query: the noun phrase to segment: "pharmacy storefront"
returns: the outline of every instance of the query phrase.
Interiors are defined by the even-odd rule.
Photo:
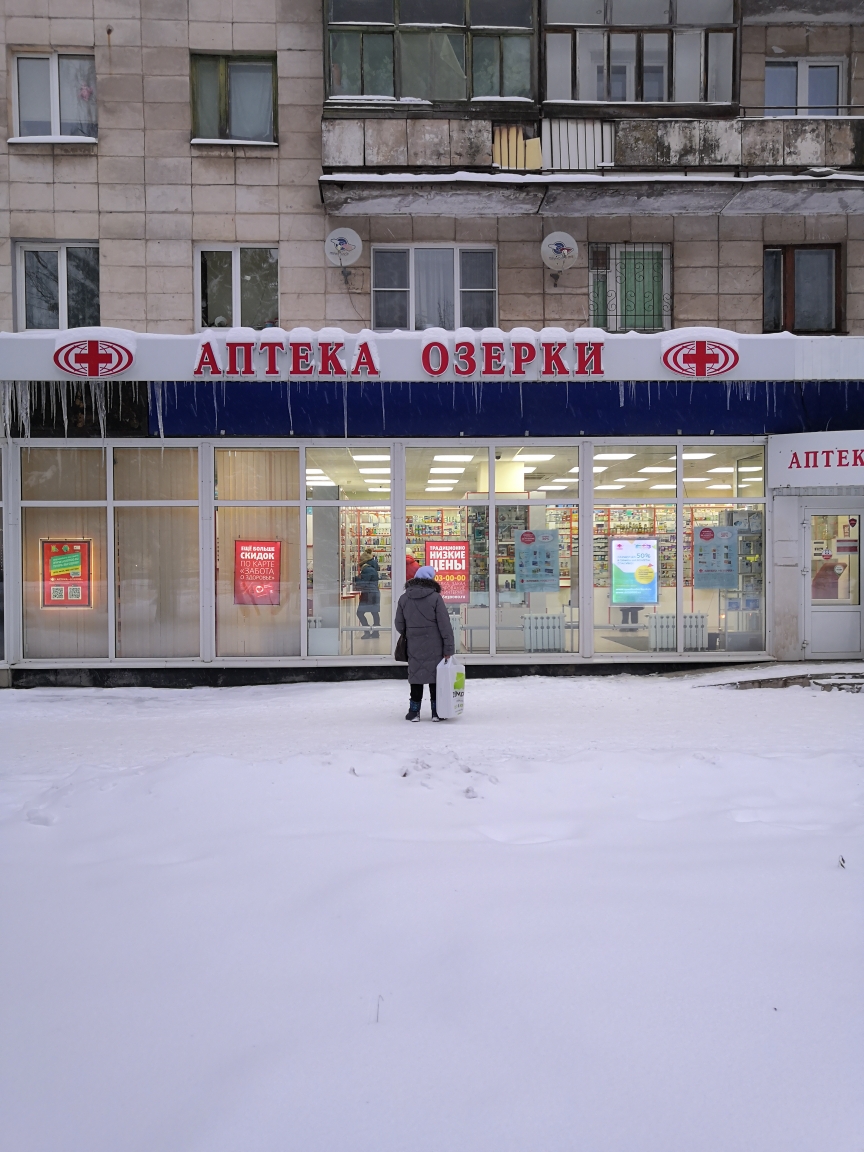
[[[60,333],[0,335],[3,370],[3,655],[12,683],[35,683],[45,669],[374,666],[392,665],[394,607],[407,576],[421,563],[435,567],[466,663],[522,665],[861,657],[859,543],[864,494],[864,397],[864,339],[740,335],[715,329],[680,329],[654,336],[560,329],[393,333],[231,329],[182,337],[83,328]]]

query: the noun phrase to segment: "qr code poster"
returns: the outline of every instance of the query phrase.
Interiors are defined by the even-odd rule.
[[[88,608],[92,606],[91,556],[93,543],[89,540],[40,540],[41,553],[42,608]]]

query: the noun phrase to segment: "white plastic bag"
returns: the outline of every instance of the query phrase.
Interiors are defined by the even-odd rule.
[[[462,715],[464,706],[465,682],[465,667],[454,658],[450,656],[449,660],[444,659],[438,664],[436,674],[436,709],[439,716],[443,719],[453,719]]]

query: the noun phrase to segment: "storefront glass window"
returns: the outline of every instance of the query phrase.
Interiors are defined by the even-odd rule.
[[[391,515],[389,507],[335,507],[307,507],[307,649],[310,656],[350,656],[385,655],[391,652],[392,591],[391,554]]]
[[[297,500],[299,496],[299,452],[295,449],[217,449],[215,453],[215,468],[216,498],[224,500]]]
[[[489,515],[487,506],[449,506],[445,507],[409,507],[406,511],[406,566],[403,581],[413,576],[417,566],[429,565],[434,568],[449,613],[458,652],[489,652]],[[396,599],[403,587],[397,579]]]
[[[814,515],[810,517],[811,537],[811,604],[831,606],[856,606],[860,604],[859,574],[859,551],[860,517],[856,515]]]
[[[676,448],[675,444],[646,446],[621,444],[617,445],[595,445],[593,460],[594,490],[598,500],[612,500],[617,498],[609,494],[617,491],[619,500],[635,499],[658,500],[674,498],[677,489],[676,474]]]
[[[158,507],[123,507],[115,509],[115,537],[117,556],[116,590],[117,594],[116,645],[117,657],[194,657],[200,654],[199,553],[198,509],[194,507]]]
[[[407,448],[405,452],[406,484],[406,495],[408,499],[433,500],[440,495],[443,500],[454,501],[476,497],[484,497],[488,494],[489,452],[487,447],[473,448],[462,445],[444,445],[426,448]]]
[[[134,448],[114,449],[114,499],[121,500],[198,500],[198,454],[196,448]]]
[[[763,505],[690,505],[683,506],[684,558],[683,613],[684,651],[761,652],[765,647],[764,522],[765,510]]]
[[[703,445],[685,446],[683,450],[683,475],[684,495],[688,497],[702,497],[706,499],[755,498],[764,496],[764,450],[763,446],[745,445],[726,446],[711,442]]]
[[[23,651],[27,659],[79,659],[104,658],[108,656],[108,620],[106,511],[105,507],[69,508],[22,508],[23,530]],[[54,480],[59,476],[74,477],[87,489],[87,474],[67,464],[61,457]],[[101,458],[101,451],[89,454]]]
[[[330,449],[308,448],[306,454],[306,498],[317,500],[351,500],[368,499],[378,502],[389,497],[391,482],[391,463],[389,446],[379,447],[357,447],[349,449]]]
[[[522,446],[497,446],[495,450],[495,488],[497,494],[520,496],[533,499],[571,500],[578,498],[579,459],[577,446],[565,446],[526,445]]]
[[[595,506],[593,544],[594,597],[594,647],[596,652],[627,653],[676,649],[676,508],[674,504]]]
[[[578,512],[576,505],[499,505],[496,510],[497,528],[496,570],[497,592],[496,646],[499,653],[553,652],[575,652],[579,650],[578,619]]]
[[[21,454],[22,500],[53,500],[104,500],[106,496],[106,453],[101,449],[37,448],[26,447]]]
[[[300,612],[301,598],[299,552],[299,509],[271,507],[219,507],[216,511],[216,647],[218,656],[295,656],[300,654]]]

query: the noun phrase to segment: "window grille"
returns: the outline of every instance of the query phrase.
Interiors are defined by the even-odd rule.
[[[648,332],[670,329],[672,316],[671,271],[671,246],[666,244],[590,244],[589,251],[591,322],[593,326],[616,332],[632,330]]]

